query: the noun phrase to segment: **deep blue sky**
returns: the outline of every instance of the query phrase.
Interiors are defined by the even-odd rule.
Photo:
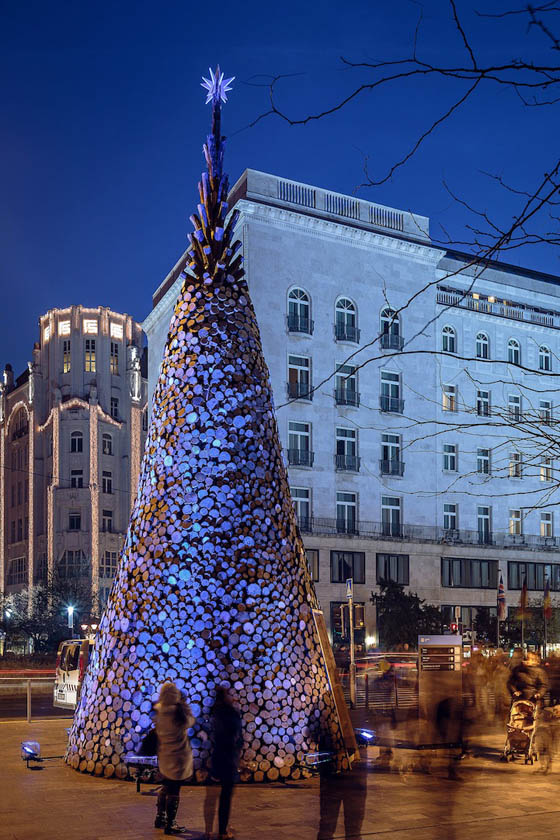
[[[209,65],[218,63],[237,80],[224,114],[224,132],[228,137],[227,166],[232,184],[247,166],[349,194],[362,179],[363,156],[368,153],[372,172],[382,174],[452,99],[448,82],[398,84],[374,94],[366,94],[338,115],[304,127],[292,128],[273,118],[241,130],[267,107],[267,90],[257,84],[272,74],[298,73],[279,87],[280,102],[295,117],[333,103],[367,75],[341,68],[339,57],[395,59],[409,54],[419,6],[409,0],[337,0],[199,3],[176,0],[125,0],[109,3],[12,0],[1,4],[0,73],[1,261],[0,366],[11,360],[18,374],[30,357],[39,315],[54,306],[103,304],[143,320],[151,308],[151,295],[184,248],[202,162],[201,147],[211,117],[199,84]],[[530,186],[557,156],[558,121],[556,109],[524,109],[514,93],[488,87],[431,139],[414,160],[383,186],[360,193],[366,199],[431,216],[433,233],[441,221],[459,238],[466,217],[442,188],[444,178],[458,194],[507,221],[516,209],[509,196],[480,174],[480,169],[502,174],[518,187]],[[488,8],[489,0],[457,2],[476,48],[495,61],[529,53],[552,60],[545,40],[536,33],[527,36],[524,21],[514,17],[498,24],[476,18],[474,8]],[[420,54],[435,62],[463,54],[446,1],[429,0],[420,34]],[[509,255],[509,261],[560,274],[557,253],[550,247]],[[504,0],[495,0],[492,10],[511,8]]]

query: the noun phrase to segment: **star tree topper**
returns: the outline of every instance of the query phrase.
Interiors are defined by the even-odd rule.
[[[235,78],[224,79],[224,73],[220,71],[219,64],[216,69],[215,74],[209,67],[210,79],[203,78],[201,86],[208,91],[205,104],[218,101],[227,102],[227,98],[226,94],[232,89],[231,84]]]

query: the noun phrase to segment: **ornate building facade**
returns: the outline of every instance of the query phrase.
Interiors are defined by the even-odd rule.
[[[40,335],[27,370],[16,379],[9,364],[4,371],[0,394],[0,595],[6,595],[46,581],[50,572],[64,578],[91,582],[94,604],[100,608],[108,596],[135,496],[147,425],[146,404],[147,388],[142,328],[130,317],[105,308],[72,307],[47,311],[39,320]]]

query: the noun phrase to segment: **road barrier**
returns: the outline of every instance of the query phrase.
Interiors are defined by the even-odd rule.
[[[25,714],[28,724],[32,719],[32,706],[33,696],[40,695],[47,700],[47,705],[51,714],[43,715],[39,717],[72,717],[71,711],[65,715],[54,709],[52,703],[54,680],[54,676],[12,676],[6,677],[0,675],[0,699],[11,699],[25,696]],[[10,714],[9,717],[17,717],[22,715]],[[3,716],[0,703],[0,719]]]

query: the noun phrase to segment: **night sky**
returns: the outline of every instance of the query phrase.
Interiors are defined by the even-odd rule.
[[[76,304],[109,306],[141,320],[150,312],[152,293],[184,249],[203,159],[200,150],[211,119],[199,78],[219,62],[227,76],[237,76],[224,116],[228,170],[232,184],[247,166],[347,194],[361,182],[364,156],[369,155],[370,172],[381,176],[449,104],[459,87],[448,82],[402,82],[362,96],[336,115],[303,127],[291,127],[272,116],[247,129],[247,125],[268,107],[266,81],[275,74],[293,74],[278,86],[278,102],[295,118],[331,105],[369,77],[365,71],[344,69],[340,55],[356,60],[401,58],[409,55],[420,6],[408,0],[362,0],[267,3],[249,2],[198,3],[174,0],[105,2],[2,2],[0,37],[1,107],[0,140],[1,191],[0,224],[2,302],[0,336],[0,366],[12,361],[17,375],[24,368],[38,334],[37,318],[50,308]],[[435,237],[440,223],[461,240],[467,215],[446,193],[443,180],[462,197],[506,223],[518,209],[517,200],[480,172],[500,174],[518,189],[530,188],[557,159],[558,110],[525,108],[514,92],[488,86],[431,138],[412,161],[383,186],[358,192],[365,199],[430,216]],[[542,35],[526,31],[526,21],[514,16],[496,22],[475,16],[475,9],[499,11],[516,5],[500,1],[456,2],[475,48],[495,62],[526,54],[549,62],[555,59]],[[418,52],[432,62],[466,59],[446,1],[432,0],[425,5]],[[557,249],[542,246],[508,254],[507,261],[560,274]]]

